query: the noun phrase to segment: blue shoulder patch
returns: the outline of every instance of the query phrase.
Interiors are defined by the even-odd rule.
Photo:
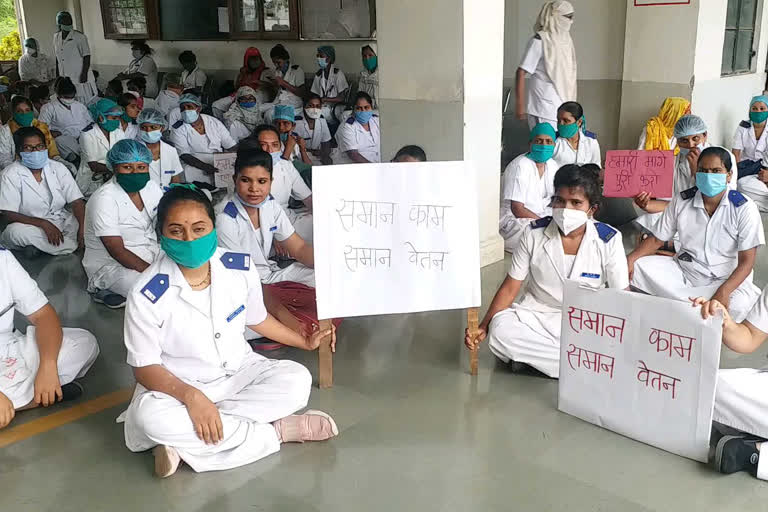
[[[350,116],[347,120],[346,123],[351,125],[354,124],[355,120],[355,118],[354,116]]]
[[[316,76],[319,77],[322,75],[322,70],[320,69],[316,72]]]
[[[694,186],[694,187],[688,189],[681,192],[680,195],[682,199],[686,200],[690,199],[694,197],[698,190],[698,188]]]
[[[610,225],[599,222],[595,222],[595,227],[601,240],[607,243],[616,235],[617,231],[612,227]]]
[[[750,128],[751,126],[751,125],[750,121],[746,120],[739,122],[739,126],[745,128]]]
[[[374,114],[376,113],[372,114],[372,117],[379,117],[378,114]]]
[[[547,227],[551,222],[552,221],[552,217],[550,216],[546,216],[531,222],[531,225],[532,229],[536,229],[543,228]]]
[[[183,119],[181,119],[172,125],[172,128],[177,129],[181,127],[184,123]]]
[[[220,260],[225,267],[232,270],[248,270],[250,267],[250,255],[244,253],[226,252],[221,256]]]
[[[295,121],[298,121],[303,120],[303,117],[299,115],[296,115],[295,117]]]
[[[169,275],[160,273],[153,277],[142,289],[141,294],[147,298],[151,303],[155,304],[159,299],[169,288]]]
[[[588,137],[593,139],[597,139],[597,134],[593,132],[586,130],[583,133]]]
[[[295,70],[299,68],[299,65],[293,65],[292,64],[291,69]]]
[[[84,128],[83,128],[82,132],[84,132],[92,130],[95,125],[95,123],[92,123],[90,124]]]
[[[236,205],[231,201],[227,203],[227,204],[223,210],[223,212],[233,218],[237,218],[238,212]]]
[[[4,248],[1,244],[0,247],[0,251],[4,251],[6,250],[5,247]]]
[[[729,201],[737,208],[741,206],[747,202],[747,198],[740,192],[736,190],[731,190],[728,194]]]
[[[339,68],[334,68],[333,73],[334,71],[334,74],[340,73],[338,72],[340,71]]]

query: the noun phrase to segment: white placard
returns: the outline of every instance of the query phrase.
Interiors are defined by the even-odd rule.
[[[318,315],[320,319],[466,308],[480,306],[479,246],[475,174],[468,164],[461,162],[426,162],[319,166],[313,168],[314,250]]]
[[[559,409],[589,422],[673,453],[703,462],[707,461],[721,343],[722,321],[719,317],[702,320],[699,308],[693,308],[689,303],[624,291],[604,289],[598,291],[581,288],[575,281],[567,281],[564,290],[559,389]]]
[[[234,183],[233,179],[234,173],[234,165],[237,154],[233,152],[228,153],[213,153],[213,165],[219,171],[214,174],[214,185],[219,188],[225,188],[231,193],[234,189]]]

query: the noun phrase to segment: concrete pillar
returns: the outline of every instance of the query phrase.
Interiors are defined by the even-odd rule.
[[[478,171],[478,204],[481,245],[481,264],[486,265],[503,258],[503,242],[498,233],[498,217],[501,135],[501,105],[503,70],[503,46],[504,0],[486,0],[481,10],[469,0],[389,0],[377,4],[378,50],[381,71],[379,101],[382,118],[382,159],[389,160],[402,145],[415,144],[423,146],[430,160],[472,160]]]

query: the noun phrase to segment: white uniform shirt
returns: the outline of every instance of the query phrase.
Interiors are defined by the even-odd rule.
[[[35,80],[41,82],[47,82],[54,79],[56,75],[55,70],[55,64],[53,60],[45,54],[38,51],[37,56],[32,56],[29,52],[25,52],[20,58],[18,62],[20,79],[24,81],[30,81]]]
[[[284,76],[281,71],[277,71],[277,76],[282,76],[284,80],[294,87],[299,88],[305,84],[305,74],[302,68],[296,64],[289,67]],[[303,102],[302,98],[281,87],[279,92],[275,100],[275,103],[293,106],[296,111],[300,111],[303,106]]]
[[[38,183],[28,168],[19,162],[14,162],[0,173],[0,210],[10,211],[31,217],[46,219],[61,227],[66,219],[73,215],[65,208],[69,203],[84,198],[69,170],[63,164],[49,159],[42,171],[43,182]]]
[[[283,208],[273,199],[268,199],[259,210],[260,229],[255,229],[248,214],[243,206],[233,193],[228,196],[217,206],[216,227],[220,246],[235,251],[249,254],[253,265],[258,271],[263,280],[268,279],[272,272],[279,270],[279,266],[269,258],[274,238],[281,242],[288,239],[295,231]]]
[[[146,79],[146,89],[145,93],[148,97],[153,98],[157,96],[159,87],[158,82],[158,71],[157,66],[153,58],[149,55],[145,55],[140,58],[132,60],[124,71],[125,74],[141,73]]]
[[[381,163],[380,146],[380,126],[378,116],[374,114],[369,121],[369,125],[370,131],[366,131],[360,123],[356,121],[354,116],[350,117],[346,122],[341,125],[336,134],[336,138],[339,149],[342,153],[349,151],[356,150],[371,163]]]
[[[324,70],[320,70],[316,73],[310,90],[322,98],[331,98],[340,97],[349,87],[348,83],[344,74],[338,67],[333,66],[327,78],[325,77]],[[337,104],[329,104],[323,103],[322,108],[322,113],[327,119],[331,119],[332,114],[332,110]]]
[[[294,198],[295,200],[302,201],[313,194],[292,163],[281,158],[278,163],[273,166],[273,181],[271,187],[271,193],[278,205],[285,209],[288,209],[289,198]]]
[[[51,131],[59,131],[63,135],[79,138],[81,133],[93,120],[86,106],[78,101],[74,101],[70,106],[64,105],[59,99],[53,99],[42,107],[40,112],[39,121],[47,124]]]
[[[32,315],[48,303],[46,296],[42,293],[37,284],[17,261],[10,251],[0,247],[0,345],[16,340],[13,334],[14,326],[14,309],[26,316]]]
[[[162,250],[155,262],[143,273],[127,298],[124,326],[124,334],[128,364],[134,367],[161,365],[182,381],[189,383],[209,383],[235,374],[240,368],[254,360],[263,361],[252,350],[244,338],[245,327],[258,325],[268,317],[263,301],[261,280],[258,272],[251,265],[247,254],[230,252],[220,248],[216,250],[211,260],[210,308],[202,312],[195,304],[194,293],[176,265]]]
[[[543,175],[539,178],[539,172],[535,162],[525,154],[514,159],[506,168],[502,178],[502,198],[507,203],[513,201],[523,203],[524,207],[540,217],[551,215],[552,210],[550,206],[551,200],[554,193],[554,176],[558,169],[557,165],[552,158],[546,162],[546,167]],[[509,207],[509,203],[504,206]]]
[[[218,119],[204,114],[200,114],[205,127],[205,134],[200,134],[189,124],[182,122],[175,123],[171,132],[171,141],[175,146],[179,156],[190,154],[206,163],[213,164],[213,154],[221,152],[236,145],[237,141],[233,139],[228,129]],[[207,175],[201,170],[189,165],[184,164],[185,175],[188,182],[199,181],[212,183],[212,177]]]
[[[62,32],[60,31],[55,33],[53,39],[54,48],[60,76],[69,77],[77,85],[80,81],[80,77],[83,66],[83,58],[91,55],[88,39],[84,34],[75,30],[71,30],[68,34],[66,39],[62,40]],[[95,84],[95,78],[91,66],[88,72],[87,82]]]
[[[528,279],[521,305],[534,310],[547,312],[561,309],[564,279],[571,279],[593,288],[607,287],[625,290],[629,286],[628,269],[621,233],[608,225],[588,220],[585,233],[569,273],[566,268],[567,264],[558,227],[550,217],[531,222],[524,232],[520,244],[512,254],[512,260],[508,274],[510,278],[520,281]]]
[[[126,124],[124,131],[125,137],[126,139],[130,139],[139,140],[139,126],[135,122],[131,122]]]
[[[553,158],[559,168],[568,164],[576,164],[580,165],[589,164],[596,164],[602,167],[601,150],[597,139],[587,135],[581,130],[579,140],[578,149],[574,150],[566,139],[562,138],[557,138],[555,142],[555,148]]]
[[[730,276],[738,264],[738,252],[747,250],[763,245],[765,241],[762,222],[758,209],[753,201],[734,190],[726,191],[718,207],[710,219],[705,209],[701,192],[695,189],[690,189],[673,198],[670,204],[664,211],[659,222],[652,227],[653,233],[659,240],[669,241],[679,234],[679,243],[676,242],[677,254],[675,258],[682,269],[694,286],[703,286]],[[735,181],[735,175],[730,178]]]
[[[374,71],[370,73],[367,69],[363,69],[360,74],[358,86],[358,91],[365,92],[373,99],[373,109],[378,109],[378,93],[379,87],[378,68]]]
[[[763,289],[763,290],[759,298],[748,314],[745,320],[747,321],[757,328],[765,333],[768,333],[768,287]]]
[[[10,128],[7,124],[0,124],[0,171],[15,161],[15,146]]]
[[[117,236],[122,238],[124,247],[146,261],[151,263],[158,251],[158,241],[154,226],[158,204],[163,192],[159,185],[151,181],[139,192],[144,204],[144,211],[139,211],[128,195],[113,177],[95,192],[86,204],[85,237],[85,249],[83,265],[89,275],[92,275],[104,265],[116,262],[102,242],[100,237]]]
[[[323,142],[330,142],[332,138],[327,122],[323,116],[315,120],[315,125],[314,129],[310,129],[307,119],[301,116],[297,116],[294,132],[304,139],[308,150],[319,150]]]
[[[162,187],[168,187],[172,177],[182,173],[184,170],[175,147],[160,140],[160,158],[151,162],[149,168],[151,180]]]
[[[125,132],[119,127],[108,134],[108,139],[97,124],[93,123],[89,128],[83,131],[80,139],[81,151],[81,158],[80,169],[87,167],[88,162],[97,162],[106,164],[106,156],[108,152],[117,142],[126,138]]]
[[[768,129],[764,129],[759,140],[755,138],[755,131],[751,121],[742,121],[737,128],[733,138],[732,149],[741,151],[740,160],[761,161],[766,154],[768,147]]]
[[[547,72],[543,52],[543,42],[536,36],[531,38],[526,48],[519,67],[531,76],[528,82],[527,103],[526,114],[549,120],[557,120],[557,110],[563,102]]]
[[[180,96],[175,92],[167,90],[162,90],[158,95],[156,101],[157,107],[165,116],[167,120],[170,113],[174,108],[178,111]],[[172,123],[169,119],[169,126],[178,121],[178,117]]]
[[[184,89],[192,89],[197,88],[201,89],[205,86],[207,79],[206,73],[197,66],[190,72],[185,69],[181,74],[181,79]]]
[[[177,104],[175,107],[171,109],[167,116],[168,122],[170,127],[173,127],[177,122],[182,121],[182,117],[181,113],[180,108]]]

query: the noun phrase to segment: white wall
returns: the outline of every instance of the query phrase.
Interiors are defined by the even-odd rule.
[[[720,77],[723,50],[726,9],[725,3],[718,0],[699,0],[700,6],[696,47],[695,72],[695,82],[692,98],[692,110],[706,121],[709,128],[709,141],[715,144],[724,144],[730,148],[732,136],[739,122],[747,117],[751,97],[762,93],[765,86],[766,55],[768,51],[768,16],[764,11],[764,2],[758,3],[758,18],[756,22],[756,41],[753,46],[756,50],[756,72],[732,77]]]
[[[21,10],[21,17],[25,29],[24,31],[25,37],[33,37],[37,39],[43,52],[50,56],[53,56],[53,34],[57,30],[55,20],[57,12],[68,9],[68,4],[67,0],[21,0],[19,3]]]

